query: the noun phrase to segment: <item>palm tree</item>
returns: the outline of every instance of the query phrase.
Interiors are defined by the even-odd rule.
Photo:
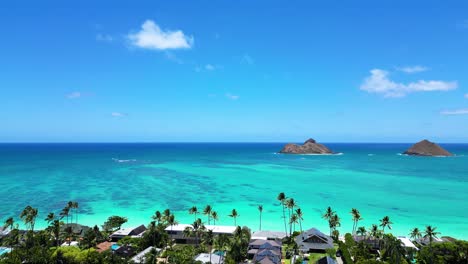
[[[74,205],[73,201],[69,201],[66,206],[67,207],[68,207],[70,214],[71,212],[70,216],[71,220],[70,223],[73,223],[73,203]]]
[[[73,201],[75,202],[72,202],[72,207],[74,210],[76,221],[76,225],[78,225],[78,212],[77,212],[79,207],[79,203],[77,201]],[[72,221],[73,223],[73,218]]]
[[[212,209],[211,205],[206,205],[206,206],[203,211],[203,214],[206,215],[207,215],[208,225],[210,224],[210,219],[212,211]]]
[[[209,230],[205,233],[204,238],[204,243],[208,245],[209,247],[209,253],[210,259],[209,263],[213,263],[211,261],[212,252],[212,248],[213,244],[214,235],[212,230]]]
[[[424,237],[429,239],[429,244],[431,247],[434,238],[437,238],[437,234],[438,235],[441,233],[434,231],[438,228],[430,226],[426,226],[425,232],[424,233]]]
[[[293,213],[290,219],[289,224],[290,222],[290,234],[292,234],[295,230],[295,224],[299,223],[298,222],[298,216],[294,213]],[[293,230],[291,227],[294,227]]]
[[[288,209],[288,211],[289,219],[291,219],[291,216],[294,211],[294,208],[298,205],[294,202],[296,201],[292,198],[290,198],[286,200],[286,206]],[[289,220],[289,222],[290,228],[290,230],[291,231],[292,227],[291,228],[292,224]],[[292,235],[291,232],[290,233],[289,235],[291,236]]]
[[[376,224],[372,224],[372,225],[369,232],[370,236],[374,238],[377,238],[379,234],[378,226]]]
[[[386,216],[384,217],[380,220],[381,224],[379,225],[383,228],[382,230],[384,234],[385,227],[389,227],[387,228],[392,229],[391,226],[392,222],[390,221],[389,216]]]
[[[178,223],[175,218],[174,214],[170,214],[167,219],[168,226],[169,224],[171,228],[171,250],[172,248],[172,236],[173,230],[172,232],[173,226],[174,226],[178,224]]]
[[[3,228],[7,229],[8,227],[11,231],[12,230],[14,225],[14,221],[13,217],[9,217],[5,222]]]
[[[356,232],[358,235],[365,236],[367,232],[365,227],[363,226],[360,227],[356,229],[358,230]]]
[[[59,244],[61,230],[61,227],[63,224],[64,223],[57,219],[56,219],[49,222],[49,226],[45,229],[54,237],[55,241],[55,244],[58,248]]]
[[[24,222],[27,226],[28,224],[32,233],[34,231],[35,221],[38,214],[38,209],[36,208],[34,208],[28,205],[29,206],[26,206],[24,210],[21,212],[20,217]]]
[[[322,217],[327,220],[330,220],[331,218],[335,213],[330,206],[326,209],[326,210],[325,214]]]
[[[237,209],[232,209],[231,214],[228,216],[231,217],[234,219],[234,226],[237,226],[236,221],[237,217],[239,216],[236,210]]]
[[[282,192],[277,196],[277,200],[280,201],[281,206],[282,204],[283,214],[284,225],[286,236],[287,234],[287,228],[285,212],[285,203],[286,197],[284,193]]]
[[[67,220],[66,221],[67,225],[68,223],[68,218],[70,213],[70,209],[67,205],[66,207],[64,207],[60,213],[61,219],[64,217],[66,217]]]
[[[220,234],[216,236],[214,241],[215,247],[215,249],[219,250],[223,252],[223,258],[227,248],[229,245],[229,239],[228,235],[224,234]],[[222,258],[219,258],[219,260],[218,264],[220,264]]]
[[[259,230],[263,229],[262,228],[261,225],[262,227],[262,219],[263,205],[258,205],[258,207],[257,207],[259,211],[260,219]]]
[[[216,221],[220,220],[219,219],[218,215],[216,211],[212,211],[211,213],[211,217],[213,221],[213,225],[216,225]]]
[[[152,217],[153,220],[157,221],[158,226],[159,224],[160,223],[162,219],[162,215],[160,211],[156,211],[154,215]]]
[[[195,216],[195,221],[197,218],[197,214],[199,213],[197,207],[195,206],[191,207],[189,210],[189,214],[194,214]]]
[[[352,216],[353,224],[352,234],[355,234],[358,223],[360,220],[364,220],[361,217],[361,215],[358,209],[354,208],[352,208],[351,212],[350,212]]]
[[[170,216],[171,214],[171,213],[170,209],[165,209],[163,212],[162,220],[167,224]]]
[[[411,231],[410,235],[409,233],[410,237],[411,238],[414,240],[417,240],[421,238],[422,236],[422,234],[420,230],[418,229],[420,228],[413,228]]]
[[[333,232],[333,231],[337,231],[336,228],[337,227],[341,226],[341,221],[338,215],[336,214],[335,214],[330,218],[329,222],[330,232],[330,236],[332,236]]]
[[[55,214],[52,212],[50,212],[47,216],[45,220],[49,225],[55,218]]]
[[[399,264],[403,262],[404,264],[403,260],[406,254],[406,251],[402,244],[402,241],[390,234],[384,236],[383,243],[383,258],[385,259],[389,259],[391,264],[392,263]]]
[[[296,214],[298,218],[300,230],[301,235],[302,233],[302,225],[303,217],[303,213],[301,209],[302,208],[298,208],[297,210],[296,208]]]

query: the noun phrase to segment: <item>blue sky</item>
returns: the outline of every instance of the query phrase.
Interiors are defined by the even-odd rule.
[[[17,3],[2,3],[0,10],[0,142],[53,142],[218,141],[301,141],[311,136],[322,142],[410,142],[424,138],[442,142],[468,142],[468,3],[464,1],[351,1],[268,1],[141,1],[137,3],[110,1],[45,1],[40,3],[17,0]]]

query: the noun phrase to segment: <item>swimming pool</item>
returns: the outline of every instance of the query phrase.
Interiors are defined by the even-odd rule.
[[[111,247],[112,251],[114,251],[118,249],[119,248],[121,247],[117,244],[112,244]]]
[[[3,254],[11,252],[11,248],[1,247],[0,248],[0,255],[4,255]]]

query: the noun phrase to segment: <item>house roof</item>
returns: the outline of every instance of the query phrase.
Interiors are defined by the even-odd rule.
[[[261,248],[262,246],[271,247],[276,247],[281,248],[281,244],[273,240],[272,240],[255,239],[250,241],[249,246],[257,246]]]
[[[406,237],[402,236],[399,236],[398,238],[402,243],[405,247],[409,248],[413,248],[418,250],[418,248],[413,244],[411,240]]]
[[[120,229],[115,232],[111,235],[111,237],[118,236],[123,236],[138,235],[146,231],[146,227],[143,225],[139,225],[141,226]]]
[[[210,254],[211,256],[211,263],[224,263],[223,257],[220,256],[216,254],[202,253],[198,255],[197,255],[194,260],[196,261],[200,261],[203,263],[209,263],[210,261]]]
[[[336,264],[337,262],[332,258],[328,256],[327,256],[325,257],[324,257],[318,260],[317,263],[318,264]]]
[[[214,232],[212,233],[221,234],[219,233],[231,234],[235,231],[237,227],[235,226],[229,226],[209,225],[205,225],[205,227],[207,230],[211,230]],[[186,224],[177,224],[179,225],[169,226],[164,230],[169,231],[184,231],[186,227],[192,227],[192,225]]]
[[[286,237],[287,236],[285,232],[277,231],[272,231],[263,230],[259,231],[256,231],[252,233],[252,239],[266,239],[264,240],[272,239],[276,239],[280,240]]]
[[[157,252],[160,252],[162,250],[160,249],[151,246],[140,252],[131,259],[133,262],[138,263],[145,263],[146,259],[145,260],[145,255],[150,252],[153,248],[155,248]]]
[[[301,250],[306,251],[313,249],[322,250],[324,250],[329,248],[333,248],[333,242],[332,238],[319,231],[319,230],[315,228],[310,228],[312,229],[307,230],[295,237],[295,241]],[[307,240],[314,238],[318,239],[318,241],[316,242],[311,242]]]

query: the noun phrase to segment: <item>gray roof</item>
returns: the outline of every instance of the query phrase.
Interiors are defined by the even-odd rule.
[[[286,237],[287,236],[285,232],[277,231],[270,231],[263,230],[259,231],[256,231],[252,233],[252,238],[261,239],[278,239],[280,240]]]
[[[150,246],[150,247],[147,248],[139,253],[131,259],[133,262],[138,263],[145,263],[146,259],[145,255],[149,253],[153,248],[155,248],[158,253],[162,250],[161,249]]]
[[[321,232],[317,229],[316,228],[312,228],[308,230],[307,230],[295,237],[295,241],[301,251],[318,250],[324,250],[329,248],[333,248],[333,239],[330,237]]]
[[[335,260],[328,256],[327,256],[325,257],[324,257],[318,260],[317,263],[318,264],[336,264],[337,262]]]
[[[249,244],[249,247],[253,247],[251,246],[262,248],[263,245],[264,249],[266,247],[276,247],[281,248],[281,244],[273,240],[268,240],[258,239],[254,239],[256,240],[251,240]]]
[[[209,263],[210,261],[210,254],[211,256],[211,263],[224,263],[224,259],[223,257],[216,254],[202,253],[198,255],[197,255],[194,260],[197,261],[199,261],[203,263]]]

